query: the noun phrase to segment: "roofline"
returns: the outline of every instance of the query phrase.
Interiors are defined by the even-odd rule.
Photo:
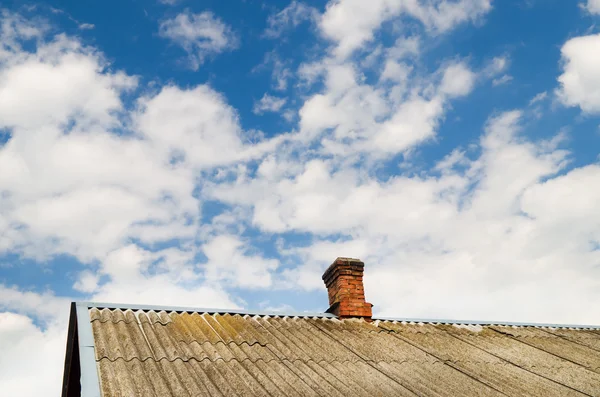
[[[71,371],[75,365],[79,365],[81,364],[74,359],[75,353],[80,348],[75,343],[77,334],[76,307],[76,303],[70,303],[70,310],[67,335],[65,359],[63,373],[63,377],[61,395],[63,397],[67,397],[69,394],[69,387],[71,384]]]
[[[86,306],[88,308],[109,309],[153,311],[192,312],[218,314],[230,314],[267,316],[288,317],[309,317],[336,318],[338,317],[330,313],[320,312],[281,312],[256,310],[234,309],[202,308],[183,307],[173,306],[147,305],[142,305],[100,302],[77,302],[77,305]]]
[[[594,329],[592,330],[600,329],[600,325],[584,325],[562,324],[536,323],[509,322],[505,321],[484,321],[462,320],[434,319],[404,318],[382,317],[373,317],[373,321],[389,321],[413,323],[443,324],[462,325],[487,325],[510,326],[526,327],[547,328],[560,328],[583,329]]]
[[[98,365],[96,361],[95,348],[95,344],[91,321],[88,309],[84,303],[80,302],[74,302],[76,309],[77,326],[79,347],[80,363],[80,369],[81,377],[80,381],[82,397],[101,397],[99,376],[98,375]]]
[[[338,318],[333,314],[329,313],[307,312],[283,312],[237,309],[199,308],[172,306],[148,305],[141,305],[117,303],[95,302],[90,301],[86,302],[77,302],[77,306],[86,306],[87,308],[132,310],[153,311],[197,312],[203,313],[222,314],[256,315],[261,316],[294,317],[307,317]],[[373,316],[373,321],[390,321],[414,323],[471,325],[495,325],[548,328],[600,329],[600,325],[583,325],[539,323],[525,323],[519,322],[497,321],[458,320],[440,319],[400,318],[392,317],[377,317]]]

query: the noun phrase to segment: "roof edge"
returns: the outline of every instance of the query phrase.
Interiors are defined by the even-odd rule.
[[[63,376],[61,395],[63,397],[67,397],[69,394],[69,389],[71,378],[71,374],[75,365],[79,365],[78,360],[74,360],[76,352],[78,355],[78,343],[75,344],[77,332],[76,303],[70,303],[70,310],[67,335],[65,359],[64,363]]]
[[[526,327],[547,328],[560,328],[583,329],[600,329],[600,325],[584,325],[562,324],[540,323],[526,323],[518,322],[496,321],[484,321],[462,320],[434,319],[405,318],[383,317],[377,317],[373,316],[373,321],[389,321],[413,323],[440,324],[465,325],[487,325],[510,326]]]
[[[235,309],[201,308],[173,306],[145,305],[84,301],[75,302],[78,307],[82,307],[104,309],[111,309],[153,311],[197,312],[203,313],[220,314],[230,314],[267,316],[278,317],[305,317],[338,318],[334,314],[323,312],[281,312],[257,310]],[[594,329],[600,330],[600,325],[564,324],[511,322],[507,321],[493,321],[463,320],[410,318],[392,317],[379,317],[373,316],[373,321],[390,321],[416,323],[437,324],[476,325],[489,325],[550,328]]]
[[[230,314],[267,316],[288,317],[311,317],[336,318],[338,317],[330,313],[320,312],[281,312],[257,310],[233,309],[203,308],[153,305],[144,305],[98,302],[89,302],[83,301],[81,302],[75,302],[77,306],[82,307],[104,309],[111,309],[153,311],[195,312],[217,314]]]
[[[87,308],[79,302],[74,302],[76,309],[76,316],[78,335],[80,360],[81,376],[80,381],[82,397],[100,397],[101,393],[95,351],[95,344],[93,332],[89,314]]]

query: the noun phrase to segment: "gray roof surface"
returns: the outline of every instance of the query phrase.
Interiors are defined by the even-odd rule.
[[[377,395],[422,396],[600,396],[600,330],[500,325],[462,325],[431,322],[417,323],[383,320],[370,323],[360,320],[341,320],[326,314],[310,317],[301,317],[217,311],[164,310],[135,307],[131,310],[88,305],[86,319],[78,318],[79,322],[86,321],[92,330],[95,362],[101,396],[218,396],[222,395],[371,396]]]

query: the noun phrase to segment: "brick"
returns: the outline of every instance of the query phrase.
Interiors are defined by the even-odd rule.
[[[329,311],[341,318],[352,318],[354,317],[363,318],[367,321],[371,321],[372,313],[372,305],[366,302],[364,293],[363,280],[364,263],[357,259],[339,257],[332,263],[324,273],[322,278],[328,290],[328,296],[330,307]]]

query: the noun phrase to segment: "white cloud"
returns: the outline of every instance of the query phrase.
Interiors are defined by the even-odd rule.
[[[262,114],[266,112],[278,112],[286,103],[288,99],[269,95],[265,93],[262,98],[258,101],[256,101],[253,108],[253,112],[256,114]]]
[[[386,0],[379,0],[368,2],[356,0],[339,0],[341,1],[330,2],[320,22],[320,27],[325,37],[329,38],[337,43],[336,54],[340,57],[346,57],[365,43],[373,39],[373,31],[379,27],[381,23],[398,14],[402,8],[403,2]]]
[[[272,82],[272,86],[275,90],[282,91],[287,89],[289,81],[293,76],[289,63],[280,58],[275,51],[266,53],[262,63],[253,68],[252,72],[255,72],[266,69],[270,70]]]
[[[267,259],[257,255],[252,255],[244,252],[244,243],[234,236],[226,235],[219,235],[206,243],[202,249],[208,259],[208,263],[204,266],[207,282],[212,283],[225,283],[231,287],[248,288],[260,288],[271,287],[273,283],[273,278],[272,273],[278,268],[278,261],[273,259]]]
[[[0,361],[0,380],[4,391],[7,395],[30,396],[38,396],[42,394],[56,394],[60,393],[66,343],[66,322],[53,326],[49,329],[43,330],[34,325],[29,317],[9,312],[0,312],[0,347],[3,352],[3,357]],[[33,373],[35,378],[31,378]]]
[[[506,84],[512,81],[513,79],[513,77],[509,75],[506,74],[492,80],[492,86],[496,87],[497,86]]]
[[[85,293],[91,293],[95,292],[98,288],[99,280],[100,279],[99,275],[93,272],[87,270],[80,273],[77,281],[73,284],[73,289]]]
[[[592,14],[600,14],[600,0],[587,0],[587,4],[585,6],[589,13],[590,12]]]
[[[451,97],[455,97],[464,96],[471,92],[473,88],[475,80],[475,75],[464,63],[456,63],[448,66],[444,71],[440,89],[441,92]]]
[[[264,301],[259,303],[261,310],[262,310],[270,312],[280,312],[286,314],[284,313],[298,312],[292,306],[285,304],[278,305],[274,306],[270,306],[270,302],[268,301]]]
[[[8,309],[24,315],[37,318],[46,325],[56,322],[64,322],[69,313],[64,310],[70,301],[66,298],[56,297],[52,292],[38,293],[20,290],[15,287],[8,287],[0,283],[0,309],[6,310]]]
[[[18,14],[11,13],[3,8],[0,12],[0,61],[4,61],[9,57],[17,50],[21,48],[21,41],[26,40],[39,40],[50,29],[47,21],[40,19],[27,19]]]
[[[507,56],[497,56],[492,59],[483,69],[480,74],[483,78],[492,79],[492,86],[494,87],[505,84],[513,80],[513,78],[510,74],[506,73],[509,68],[510,64],[510,58]]]
[[[505,73],[508,69],[510,65],[510,60],[508,56],[497,56],[490,60],[487,64],[483,69],[481,73],[488,78],[493,78],[501,74]]]
[[[386,51],[390,59],[397,60],[403,59],[407,56],[416,56],[420,54],[421,48],[421,39],[417,36],[411,36],[409,37],[402,37],[397,39],[392,47],[388,48]]]
[[[291,27],[295,28],[301,23],[305,21],[317,21],[320,15],[317,9],[309,6],[302,2],[295,0],[293,0],[289,5],[277,13],[270,15],[267,21],[268,27],[265,29],[264,36],[268,38],[277,38],[281,36],[285,30]]]
[[[57,135],[42,139],[48,128],[13,137],[0,151],[0,164],[14,171],[0,179],[0,187],[10,195],[3,200],[4,213],[13,225],[21,225],[20,229],[14,230],[13,247],[20,247],[27,255],[38,257],[63,252],[72,253],[86,262],[118,246],[128,238],[135,237],[147,242],[191,235],[185,225],[187,216],[198,214],[198,204],[191,195],[193,188],[190,171],[182,168],[170,170],[163,168],[166,154],[154,151],[150,144],[141,141],[119,138],[106,133]],[[164,234],[157,237],[144,233],[162,227]],[[44,150],[39,151],[39,144],[44,144]]]
[[[407,77],[411,72],[410,68],[395,61],[390,61],[386,64],[379,83],[374,85],[363,84],[362,72],[350,62],[340,63],[334,60],[327,59],[319,63],[305,66],[300,72],[314,80],[316,76],[323,76],[325,83],[325,90],[308,98],[299,111],[300,121],[300,132],[298,136],[300,140],[312,140],[319,139],[324,153],[340,155],[362,153],[376,157],[384,157],[410,150],[414,146],[435,136],[436,127],[443,117],[446,104],[453,98],[468,94],[473,89],[475,74],[463,63],[453,63],[445,65],[431,75],[423,76],[416,76],[409,82]],[[391,86],[383,83],[387,81],[392,82]]]
[[[546,99],[548,94],[546,90],[535,95],[529,102],[529,104],[530,106],[540,102]]]
[[[35,53],[26,53],[15,50],[11,52],[12,56],[3,66],[0,72],[0,127],[14,128],[18,132],[23,129],[68,123],[76,114],[80,125],[100,123],[107,126],[114,121],[114,113],[120,111],[122,107],[119,96],[122,90],[133,88],[136,84],[136,78],[120,73],[103,73],[106,65],[101,58],[90,49],[83,47],[77,42],[64,36],[57,36],[55,40],[43,46]]]
[[[563,62],[563,72],[558,79],[561,87],[557,90],[557,94],[562,103],[568,106],[578,106],[583,111],[587,113],[596,113],[600,112],[600,34],[592,35],[573,38],[567,41],[561,49],[561,53]]]
[[[325,86],[324,90],[309,97],[299,111],[300,125],[299,139],[303,141],[319,139],[322,153],[347,156],[361,153],[371,157],[384,157],[408,152],[416,145],[434,137],[436,129],[450,100],[470,93],[474,86],[476,76],[464,62],[447,63],[431,75],[416,74],[410,63],[420,55],[421,40],[420,36],[399,37],[390,48],[376,50],[384,57],[382,70],[377,84],[365,84],[364,70],[370,65],[345,60],[346,56],[369,39],[376,26],[384,20],[382,13],[390,12],[398,7],[413,7],[401,2],[378,1],[363,10],[364,4],[351,1],[338,1],[330,4],[321,22],[321,28],[326,35],[340,28],[339,44],[335,51],[336,56],[300,66],[299,75],[308,86],[322,78]],[[363,16],[358,20],[344,21],[349,14],[359,14]],[[356,36],[346,29],[355,30]],[[354,26],[354,22],[365,25]]]
[[[78,28],[81,30],[91,30],[95,28],[95,26],[94,24],[86,23],[82,23],[78,25]]]
[[[274,82],[274,89],[279,91],[283,91],[287,89],[289,80],[293,75],[290,69],[286,67],[281,64],[276,64],[273,69],[272,77]]]
[[[406,6],[410,13],[424,24],[427,28],[437,32],[445,32],[460,24],[468,21],[475,22],[486,14],[492,10],[492,0],[462,0],[454,1],[438,0],[422,6],[418,6],[412,1],[407,2]]]
[[[213,186],[212,195],[228,202],[252,207],[251,222],[265,232],[283,233],[292,231],[310,234],[316,238],[310,246],[280,249],[280,254],[300,263],[297,267],[282,272],[286,285],[296,285],[309,289],[323,289],[320,275],[331,259],[340,255],[361,257],[368,265],[365,279],[367,296],[381,315],[413,317],[494,319],[590,323],[600,314],[597,310],[582,309],[580,302],[599,300],[597,266],[600,254],[594,247],[600,240],[600,218],[590,213],[600,191],[589,190],[600,177],[598,166],[593,165],[556,176],[565,167],[568,153],[558,148],[560,136],[549,141],[530,142],[521,134],[522,113],[514,110],[489,119],[479,145],[481,156],[468,159],[463,152],[454,152],[437,167],[441,175],[426,173],[419,177],[397,176],[381,181],[341,162],[333,160],[312,160],[297,168],[273,158],[264,160],[265,168],[281,170],[276,174],[267,172],[226,185]],[[554,293],[559,289],[564,292],[559,296]],[[398,290],[399,279],[404,287]]]
[[[396,83],[404,83],[408,82],[409,76],[413,69],[412,67],[402,63],[392,60],[387,60],[384,66],[384,68],[379,78],[383,81],[388,80],[392,81]]]
[[[187,52],[190,65],[192,69],[197,70],[204,61],[207,58],[229,50],[235,49],[238,45],[238,41],[231,28],[210,12],[204,12],[195,14],[187,10],[173,18],[162,21],[160,25],[159,32],[160,36],[168,39],[180,46]]]
[[[177,158],[185,164],[195,167],[205,167],[224,164],[256,155],[258,148],[246,147],[242,141],[244,132],[240,128],[236,111],[227,104],[221,95],[206,85],[201,85],[191,89],[184,90],[173,86],[164,87],[156,96],[144,97],[139,100],[140,109],[134,118],[134,123],[141,135],[151,140],[158,150],[166,150],[171,158]]]
[[[389,81],[395,83],[393,95],[402,97],[405,94],[412,74],[415,68],[409,63],[419,57],[421,50],[421,40],[418,36],[404,37],[398,38],[392,46],[383,50],[379,47],[373,54],[384,53],[383,69],[379,77],[381,82]],[[363,64],[366,69],[370,64]]]
[[[332,40],[337,44],[333,54],[340,58],[346,58],[364,44],[373,40],[374,32],[385,22],[402,14],[410,16],[420,21],[432,33],[443,32],[451,29],[458,24],[471,20],[476,20],[491,10],[491,0],[462,0],[458,1],[436,0],[425,4],[408,0],[375,0],[367,2],[359,0],[337,0],[329,3],[325,12],[320,21],[320,28],[324,36]]]
[[[98,274],[110,276],[111,281],[96,288],[92,297],[93,301],[121,302],[135,304],[184,306],[195,307],[202,307],[235,308],[239,307],[230,297],[221,284],[217,282],[223,280],[208,280],[198,268],[193,259],[198,250],[181,247],[152,252],[135,245],[131,244],[122,247],[109,253],[102,261]]]
[[[367,63],[347,57],[370,41],[383,22],[403,13],[418,19],[434,35],[464,21],[477,19],[490,9],[487,1],[434,1],[426,3],[376,0],[372,2],[334,1],[327,9],[320,26],[336,47],[334,52],[299,68],[304,84],[323,83],[317,91],[309,90],[300,107],[296,132],[267,140],[243,129],[235,109],[213,88],[205,84],[183,88],[171,84],[138,94],[137,78],[113,69],[98,51],[64,35],[47,40],[44,27],[3,13],[0,53],[0,97],[11,95],[11,101],[0,99],[0,128],[7,128],[10,137],[0,148],[0,176],[0,250],[42,260],[64,252],[84,262],[73,287],[94,300],[185,306],[239,307],[242,303],[229,289],[285,288],[324,289],[320,274],[336,256],[358,256],[366,262],[366,293],[379,315],[584,323],[597,321],[600,309],[580,303],[599,301],[600,219],[594,206],[600,199],[600,169],[597,164],[567,170],[570,153],[560,149],[561,134],[547,141],[528,140],[522,126],[532,124],[520,110],[497,114],[486,122],[475,150],[453,147],[435,166],[412,169],[409,160],[423,142],[434,140],[453,100],[471,93],[480,75],[490,79],[507,74],[508,58],[496,57],[488,70],[473,72],[465,61],[442,60],[440,69],[425,73],[417,63],[426,36],[399,37],[389,48],[378,46],[377,55]],[[0,383],[12,394],[40,395],[59,388],[64,354],[67,299],[0,285],[0,344],[6,361],[0,361]],[[174,39],[189,51],[197,66],[208,56],[229,48],[230,29],[211,15],[184,13],[166,23]],[[596,79],[593,56],[564,46],[565,64],[561,92],[581,109],[594,103],[593,89]],[[277,239],[278,258],[265,255],[250,239],[240,237],[248,227]],[[291,65],[273,56],[274,83],[281,89],[287,88]],[[282,109],[284,99],[265,95],[256,105],[261,111]],[[219,214],[204,214],[203,202],[214,199],[231,206]],[[122,103],[125,93],[138,97],[133,107]],[[309,237],[301,247],[291,235],[297,232]],[[384,168],[389,166],[409,169],[388,175]],[[32,365],[28,352],[34,347],[40,356]],[[377,64],[378,80],[365,76]],[[216,215],[206,223],[202,215]]]
[[[201,171],[206,168],[259,157],[274,147],[278,139],[249,145],[247,134],[240,128],[236,113],[217,92],[204,85],[183,89],[168,85],[155,93],[140,96],[134,109],[125,109],[120,97],[135,87],[136,79],[121,72],[111,71],[101,54],[64,35],[46,41],[42,33],[20,26],[21,19],[11,16],[4,40],[4,62],[0,64],[0,98],[10,97],[10,102],[0,100],[0,127],[9,130],[9,140],[0,147],[0,168],[11,171],[0,174],[0,252],[17,252],[30,258],[45,259],[65,252],[85,263],[100,262],[100,273],[83,271],[74,286],[81,291],[107,296],[106,290],[119,297],[117,282],[128,291],[128,297],[147,296],[142,286],[171,285],[173,302],[190,291],[190,296],[231,305],[229,298],[217,285],[206,287],[201,284],[201,272],[193,267],[195,251],[186,246],[194,243],[198,229],[202,203],[196,191]],[[154,267],[164,268],[165,274],[144,273],[142,268],[135,270],[137,288],[124,285],[120,276],[105,269],[112,255],[128,246],[132,240],[138,242]],[[150,246],[179,240],[178,247],[152,252]],[[32,51],[22,49],[19,42],[32,37],[39,41]],[[180,282],[178,275],[197,281],[195,287],[174,286]],[[99,273],[109,276],[108,283],[100,284]]]
[[[3,355],[0,361],[0,382],[3,388],[3,393],[8,395],[31,396],[37,396],[41,394],[56,394],[60,392],[66,342],[69,303],[67,299],[56,297],[49,293],[40,294],[32,292],[23,291],[0,284],[0,347],[3,351]],[[37,318],[40,325],[33,324],[32,318]],[[31,380],[34,373],[35,380]]]

